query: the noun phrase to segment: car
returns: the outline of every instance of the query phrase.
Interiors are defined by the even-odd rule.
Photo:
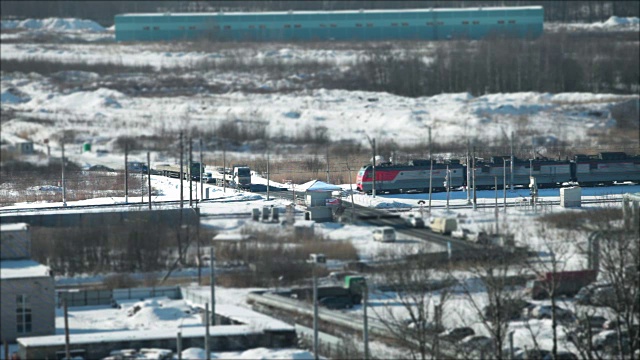
[[[351,299],[347,297],[326,297],[319,300],[318,304],[325,307],[329,309],[344,309],[353,307]]]
[[[456,328],[450,329],[438,335],[442,340],[453,342],[457,342],[467,337],[475,334],[474,330],[469,327],[460,327]]]
[[[555,356],[555,358],[552,353],[551,351],[542,358],[544,360],[579,360],[578,356],[573,353],[565,351],[558,351]]]
[[[459,228],[451,232],[451,236],[454,238],[463,239],[463,240],[467,239],[467,238],[471,232],[467,229],[463,228]]]
[[[513,299],[511,300],[506,300],[500,307],[500,312],[496,314],[495,306],[491,305],[486,306],[483,312],[485,317],[489,320],[493,319],[499,314],[502,319],[512,320],[516,320],[526,316],[522,316],[529,313],[529,309],[533,308],[533,305],[528,302],[524,300],[518,299]]]
[[[412,215],[408,215],[410,216],[406,219],[407,223],[410,227],[419,228],[424,228],[425,226],[425,222],[423,218]]]
[[[546,358],[551,352],[547,350],[539,349],[520,349],[514,352],[513,360],[541,360]]]
[[[553,307],[550,305],[539,305],[534,307],[531,311],[531,317],[538,319],[552,319],[552,314],[555,308],[555,315],[557,319],[562,320],[572,320],[575,318],[573,314],[570,310],[565,309],[558,306]]]
[[[434,322],[424,321],[425,320],[416,322],[411,319],[407,319],[405,322],[407,323],[407,328],[412,329],[418,329],[422,328],[426,331],[429,332],[438,333],[444,330],[444,328],[440,325],[435,324]]]
[[[581,326],[588,326],[591,328],[596,328],[600,329],[609,321],[603,316],[599,316],[593,315],[595,316],[589,316],[582,318],[576,318],[576,325]]]
[[[608,330],[600,332],[592,337],[592,343],[595,350],[610,350],[614,352],[618,352],[619,342],[618,330]],[[621,331],[622,352],[627,353],[630,349],[629,333],[625,331]]]
[[[492,340],[488,337],[480,335],[471,335],[462,339],[459,343],[462,347],[468,350],[476,351],[485,352],[490,350],[492,346]]]
[[[616,303],[616,299],[615,288],[610,284],[592,284],[582,288],[575,296],[576,303],[580,305],[606,306],[610,306]]]
[[[396,240],[396,233],[394,228],[389,226],[385,226],[383,227],[377,228],[373,230],[373,239],[374,241],[385,242],[395,242]]]
[[[106,166],[102,165],[93,165],[87,170],[92,171],[99,171],[110,172],[114,172],[115,170]]]

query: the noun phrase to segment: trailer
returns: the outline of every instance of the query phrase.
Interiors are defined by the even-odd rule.
[[[182,179],[188,179],[199,180],[200,176],[201,168],[201,164],[198,162],[192,162],[190,167],[184,166],[182,167],[178,164],[159,164],[155,166],[154,172],[161,175],[168,177],[175,178],[181,178],[180,174],[182,173]]]
[[[532,299],[538,300],[550,297],[549,290],[553,290],[554,296],[572,296],[578,293],[580,289],[590,284],[596,280],[597,276],[597,270],[582,270],[578,271],[548,272],[535,280],[530,280],[527,284],[525,292],[531,295]]]

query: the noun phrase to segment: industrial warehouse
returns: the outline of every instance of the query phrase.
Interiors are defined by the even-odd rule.
[[[359,40],[423,40],[480,39],[491,36],[503,35],[524,38],[534,38],[540,36],[543,30],[543,7],[526,7],[473,8],[453,9],[375,10],[264,12],[256,13],[171,13],[123,14],[115,16],[115,29],[116,41],[122,42],[139,41],[172,41],[206,39],[218,41],[319,41],[335,40],[340,41]]]

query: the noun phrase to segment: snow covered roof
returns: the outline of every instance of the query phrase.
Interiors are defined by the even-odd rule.
[[[250,240],[255,238],[254,236],[249,234],[233,233],[220,233],[213,237],[213,241],[243,241]]]
[[[177,331],[181,330],[183,338],[204,337],[206,328],[203,326],[185,327],[179,329],[175,329],[157,330],[159,329],[146,330],[108,331],[104,332],[80,334],[71,334],[70,338],[71,344],[82,344],[104,342],[137,341],[159,339],[176,339]],[[223,326],[209,326],[210,336],[245,335],[262,333],[260,331],[250,326],[240,325],[227,325]],[[17,342],[25,347],[51,346],[60,345],[65,343],[65,335],[54,335],[52,336],[45,336],[18,338]]]
[[[216,304],[216,314],[221,315],[228,318],[250,326],[255,329],[276,331],[280,330],[289,331],[294,330],[294,327],[284,322],[246,308],[233,305],[223,304]]]
[[[313,180],[298,186],[296,186],[296,190],[299,191],[314,192],[312,191],[322,192],[339,191],[343,189],[338,186],[330,184],[317,180]]]
[[[0,232],[9,231],[23,231],[28,230],[29,225],[26,223],[13,223],[9,224],[0,224]]]
[[[0,263],[0,279],[4,280],[24,278],[47,277],[50,275],[50,268],[32,260],[2,260]]]

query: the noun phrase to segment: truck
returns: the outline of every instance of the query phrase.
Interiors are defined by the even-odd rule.
[[[317,291],[317,300],[320,301],[327,298],[341,298],[346,300],[344,304],[356,305],[362,303],[363,293],[366,288],[366,281],[364,277],[355,275],[349,275],[344,277],[342,284],[338,286],[318,286]],[[300,300],[305,300],[312,301],[313,297],[313,287],[305,287],[303,288],[299,288],[291,289],[291,296]]]
[[[233,181],[236,185],[237,188],[245,190],[249,190],[251,185],[251,171],[248,165],[233,165]]]
[[[555,296],[571,296],[575,295],[584,287],[595,281],[597,277],[597,270],[582,270],[578,271],[548,272],[536,279],[528,281],[526,286],[525,293],[530,294],[533,299],[537,300],[544,299],[550,296],[549,291],[553,287],[555,288],[554,293]]]
[[[180,164],[157,164],[154,169],[155,173],[168,177],[176,178],[180,179],[181,169]],[[200,170],[201,164],[198,162],[191,162],[191,166],[183,166],[182,171],[182,179],[188,179],[199,180],[200,174]]]
[[[440,233],[445,235],[449,235],[453,231],[457,230],[457,219],[453,218],[436,217],[431,220],[430,227],[433,232]]]

